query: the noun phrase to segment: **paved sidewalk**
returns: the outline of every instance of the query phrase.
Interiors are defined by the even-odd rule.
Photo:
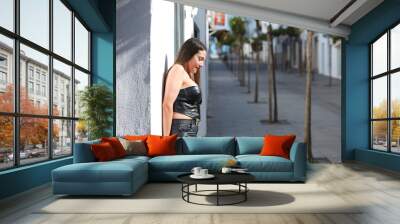
[[[254,99],[255,68],[252,64],[251,73],[251,78],[252,84],[251,94],[247,94],[247,87],[240,87],[239,83],[230,70],[220,60],[211,60],[209,64],[209,85],[208,108],[207,136],[262,136],[266,133],[277,134],[283,134],[294,133],[297,137],[297,141],[303,141],[304,137],[304,119],[305,85],[305,75],[301,76],[297,73],[283,73],[278,71],[276,75],[277,83],[278,113],[279,123],[273,124],[259,122],[268,118],[267,89],[267,75],[265,64],[260,71],[259,101],[262,103],[251,103]],[[313,82],[312,97],[312,140],[314,156],[318,158],[326,158],[333,162],[340,162],[341,129],[340,106],[340,80],[333,80],[333,86],[328,88],[328,78],[317,74]]]

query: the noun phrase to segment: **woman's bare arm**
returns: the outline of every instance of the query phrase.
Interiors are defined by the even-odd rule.
[[[183,82],[184,77],[182,73],[186,72],[185,71],[184,68],[180,65],[174,65],[170,70],[166,81],[165,90],[162,108],[163,108],[163,135],[166,136],[170,135],[172,121],[173,115],[173,104],[176,99],[178,95]]]

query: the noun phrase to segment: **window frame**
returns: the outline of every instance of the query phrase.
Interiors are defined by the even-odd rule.
[[[400,117],[392,117],[391,104],[391,82],[392,76],[399,72],[400,72],[400,67],[395,68],[391,70],[391,30],[397,26],[400,25],[400,21],[397,21],[386,29],[374,39],[368,43],[369,51],[369,88],[369,149],[373,151],[377,151],[382,152],[393,154],[400,154],[400,152],[392,152],[391,125],[392,121],[400,121]],[[387,94],[387,103],[386,107],[387,112],[386,114],[386,118],[373,118],[373,82],[374,80],[382,77],[386,77]],[[382,73],[374,75],[373,72],[373,44],[383,36],[386,34],[387,36],[387,50],[386,54],[387,56],[387,60],[386,71]],[[374,148],[373,140],[373,125],[372,125],[374,121],[387,121],[386,128],[387,128],[386,133],[387,136],[386,141],[386,150],[381,150]]]
[[[71,13],[70,24],[71,22],[71,59],[67,59],[53,51],[53,33],[54,31],[53,26],[54,22],[53,13],[53,0],[48,0],[49,6],[49,48],[47,49],[27,39],[20,35],[20,0],[13,0],[14,19],[14,32],[0,26],[0,35],[13,39],[13,62],[11,70],[14,80],[14,108],[13,112],[4,112],[0,111],[0,116],[11,116],[13,120],[13,149],[14,157],[13,166],[0,168],[0,172],[21,167],[45,162],[50,160],[63,158],[73,156],[75,139],[75,130],[76,122],[80,118],[75,116],[75,108],[72,107],[70,116],[59,116],[53,115],[53,63],[53,58],[71,67],[71,92],[72,94],[71,105],[75,104],[75,90],[74,86],[75,78],[75,69],[87,74],[89,78],[88,86],[92,85],[91,53],[92,45],[91,41],[92,31],[80,16],[72,8],[65,0],[59,0]],[[48,111],[46,115],[20,113],[20,63],[20,47],[21,43],[22,44],[48,56],[49,61],[48,66],[48,79],[45,89],[48,93],[45,93],[48,98]],[[47,119],[48,125],[47,147],[48,155],[38,162],[27,163],[21,164],[19,144],[20,139],[20,119],[25,117],[28,118],[43,118]],[[71,121],[71,153],[67,155],[57,156],[53,156],[53,123],[57,120],[62,120]],[[74,23],[76,17],[88,32],[88,70],[75,63],[75,27]],[[32,80],[34,84],[40,83],[42,87],[41,71],[39,74],[39,79],[36,83],[36,70],[34,67]],[[30,79],[30,75],[27,71],[26,78],[27,83]],[[38,95],[42,97],[42,93]]]

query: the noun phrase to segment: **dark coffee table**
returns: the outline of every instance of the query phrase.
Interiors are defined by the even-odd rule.
[[[190,196],[193,196],[216,197],[217,206],[238,204],[247,200],[247,193],[249,190],[246,184],[255,180],[255,178],[253,175],[246,173],[232,173],[234,172],[226,174],[218,173],[213,174],[215,177],[211,179],[194,179],[190,177],[191,173],[179,175],[176,179],[182,183],[182,189],[181,187],[182,195],[182,199],[187,202],[190,203],[202,205],[214,205],[216,204],[207,204],[197,203],[190,200]],[[220,201],[221,197],[228,197],[230,196],[241,196],[240,200],[229,203],[221,203]],[[216,185],[216,190],[198,190],[196,186],[200,184],[201,185]],[[235,190],[226,190],[220,189],[220,185],[237,185],[239,189]],[[195,185],[195,191],[190,191],[190,186]],[[217,194],[204,194],[204,192],[214,192]]]

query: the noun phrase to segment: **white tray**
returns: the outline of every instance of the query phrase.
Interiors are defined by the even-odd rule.
[[[200,175],[196,175],[192,174],[191,176],[190,174],[190,178],[197,179],[210,179],[216,177],[214,175],[210,174],[202,176]]]

